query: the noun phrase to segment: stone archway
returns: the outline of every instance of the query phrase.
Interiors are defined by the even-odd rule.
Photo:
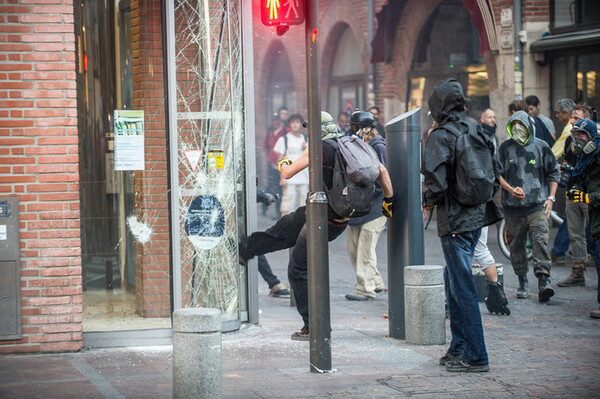
[[[386,115],[398,114],[406,111],[407,107],[406,100],[408,89],[408,74],[411,69],[417,43],[422,30],[432,14],[445,0],[408,0],[403,10],[397,30],[393,53],[394,62],[390,65],[383,65],[383,78],[379,85],[380,89],[386,87],[390,89],[385,90],[384,107]],[[488,1],[483,2],[485,9],[481,10],[479,2],[463,0],[463,6],[472,13],[471,8],[486,16],[486,24],[478,27],[478,33],[480,40],[484,40],[494,48],[498,45],[495,41],[495,31],[491,36],[486,33],[489,26],[493,25],[493,11]],[[486,69],[488,73],[489,84],[491,98],[492,92],[498,89],[496,57],[487,50],[483,55]]]

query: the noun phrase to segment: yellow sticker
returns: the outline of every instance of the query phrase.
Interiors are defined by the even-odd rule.
[[[208,151],[208,166],[209,168],[218,169],[223,169],[224,167],[224,152],[220,150],[216,150],[212,151]]]

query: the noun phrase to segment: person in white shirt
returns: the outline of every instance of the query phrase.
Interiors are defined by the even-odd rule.
[[[293,114],[288,118],[289,127],[289,131],[282,137],[278,139],[273,149],[278,154],[279,158],[287,158],[294,162],[301,155],[308,145],[306,136],[302,132],[303,117],[299,114]],[[305,205],[307,195],[309,188],[309,178],[308,169],[304,169],[288,180],[281,178],[281,184],[283,191],[281,205],[281,214],[285,215],[295,210],[299,207]]]

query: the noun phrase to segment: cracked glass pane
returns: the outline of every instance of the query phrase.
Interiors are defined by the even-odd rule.
[[[177,108],[179,195],[181,245],[182,303],[184,307],[213,307],[223,311],[223,321],[239,319],[240,296],[237,249],[238,229],[245,229],[243,213],[236,210],[244,208],[244,169],[243,104],[241,50],[240,4],[234,1],[195,0],[175,2],[175,37]]]

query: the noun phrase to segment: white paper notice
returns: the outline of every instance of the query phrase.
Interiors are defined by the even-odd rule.
[[[7,226],[5,225],[0,225],[0,240],[7,240]]]
[[[115,110],[114,115],[114,128],[115,132],[114,141],[114,170],[144,170],[144,112],[139,110]]]

